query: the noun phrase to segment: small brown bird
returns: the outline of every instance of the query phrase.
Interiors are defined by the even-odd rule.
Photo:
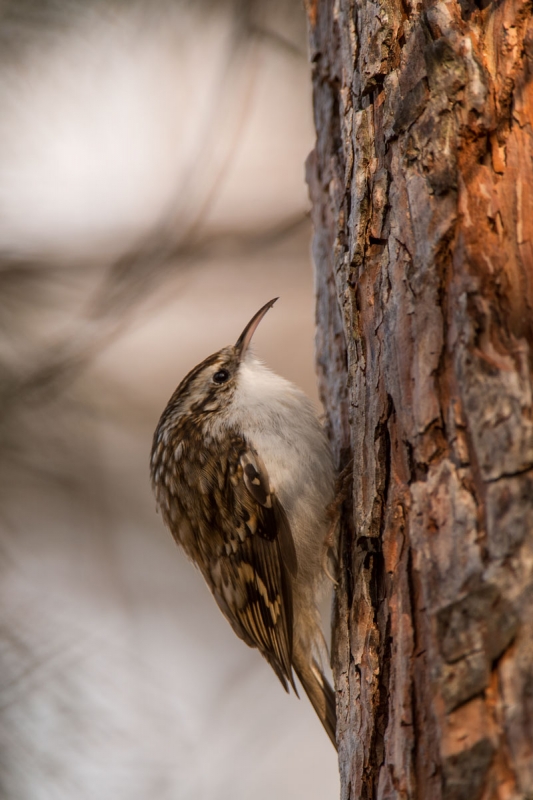
[[[293,668],[335,747],[336,726],[335,695],[324,674],[327,654],[317,605],[325,582],[325,542],[328,530],[327,512],[334,495],[334,470],[329,446],[311,403],[299,389],[264,366],[248,349],[257,326],[276,300],[271,300],[256,313],[233,346],[228,346],[205,359],[183,379],[163,412],[154,435],[151,459],[151,478],[158,505],[173,536],[199,568],[225,617],[242,640],[262,653],[287,691],[289,683],[295,690]]]

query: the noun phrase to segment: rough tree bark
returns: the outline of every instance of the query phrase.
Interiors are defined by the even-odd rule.
[[[343,521],[334,651],[342,798],[490,799],[533,798],[533,82],[533,26],[530,1],[308,0],[317,143],[308,161],[308,180],[313,203],[318,299],[318,359],[322,394],[339,465],[353,458],[353,493]]]

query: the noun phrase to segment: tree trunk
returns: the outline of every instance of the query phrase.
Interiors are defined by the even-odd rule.
[[[318,304],[317,353],[322,394],[339,467],[353,458],[353,483],[342,526],[333,659],[338,701],[338,736],[343,798],[505,800],[533,797],[533,89],[533,27],[530,2],[466,0],[411,5],[410,0],[308,0],[317,141],[307,165],[313,207]]]

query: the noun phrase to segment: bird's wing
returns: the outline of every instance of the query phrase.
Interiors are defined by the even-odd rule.
[[[210,512],[203,517],[210,527],[211,543],[217,542],[215,557],[201,559],[207,568],[205,576],[219,606],[237,634],[248,644],[258,648],[271,665],[286,690],[288,680],[294,687],[292,668],[293,620],[291,577],[297,570],[296,554],[290,527],[286,514],[279,500],[271,489],[267,472],[257,452],[240,436],[234,436],[230,450],[217,466],[221,471],[206,481],[214,487],[210,499]]]

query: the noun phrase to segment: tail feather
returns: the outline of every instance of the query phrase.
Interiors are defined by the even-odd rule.
[[[336,733],[336,712],[335,693],[316,662],[310,663],[306,659],[297,657],[299,653],[295,653],[293,659],[294,669],[312,705],[335,748],[337,750]]]

